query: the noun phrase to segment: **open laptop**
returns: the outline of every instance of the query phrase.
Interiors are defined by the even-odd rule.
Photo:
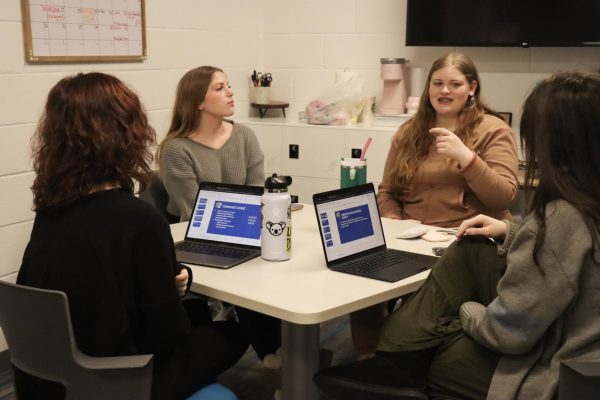
[[[202,182],[199,187],[194,206],[188,224],[185,239],[175,244],[177,260],[181,262],[220,268],[229,268],[256,257],[260,254],[261,212],[260,201],[264,188],[256,186],[249,186],[207,182]]]
[[[389,282],[394,282],[428,269],[435,263],[437,257],[391,249],[387,249],[379,212],[377,206],[376,197],[372,183],[314,194],[313,199],[315,209],[327,266],[332,270]]]

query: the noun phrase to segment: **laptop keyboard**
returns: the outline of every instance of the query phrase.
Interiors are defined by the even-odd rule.
[[[175,245],[177,250],[201,254],[212,255],[231,258],[240,259],[252,254],[256,251],[252,250],[237,248],[233,248],[203,243],[185,242],[180,242]]]
[[[418,256],[418,254],[396,250],[392,251],[388,250],[388,251],[375,253],[346,262],[333,268],[336,271],[349,273],[368,274],[392,265],[409,260]]]

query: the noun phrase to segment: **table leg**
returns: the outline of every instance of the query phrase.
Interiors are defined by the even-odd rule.
[[[314,374],[318,371],[319,365],[319,351],[320,347],[319,338],[319,324],[305,325],[282,321],[282,396],[283,400],[318,400],[318,392],[312,380]]]

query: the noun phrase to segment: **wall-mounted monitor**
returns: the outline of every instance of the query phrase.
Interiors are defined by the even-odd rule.
[[[412,0],[408,0],[406,28],[406,46],[484,46],[527,47],[534,46],[557,47],[600,46],[600,0],[594,0]]]

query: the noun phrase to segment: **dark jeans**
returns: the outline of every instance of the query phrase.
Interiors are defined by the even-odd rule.
[[[394,313],[385,321],[378,349],[387,352],[410,352],[435,348],[435,354],[430,365],[426,381],[429,392],[446,394],[465,399],[485,398],[499,355],[481,346],[463,332],[458,315],[461,304],[467,301],[474,301],[487,305],[497,296],[496,285],[506,269],[506,258],[498,255],[496,244],[484,237],[466,237],[449,247],[444,255],[434,266],[428,278],[421,288],[416,292]]]
[[[267,355],[276,352],[281,345],[281,322],[279,319],[237,306],[235,306],[236,313],[239,321],[239,326],[245,337],[261,360]],[[193,325],[211,322],[211,313],[206,301],[206,296],[190,293],[184,299],[183,303]]]
[[[261,361],[266,355],[276,352],[281,345],[281,322],[279,319],[237,306],[235,308],[242,330]]]
[[[248,343],[237,323],[226,321],[217,321],[193,327],[191,334],[181,340],[171,354],[165,357],[155,357],[153,374],[152,399],[184,399],[208,384],[215,382],[216,377],[233,365],[242,357],[248,347]]]

